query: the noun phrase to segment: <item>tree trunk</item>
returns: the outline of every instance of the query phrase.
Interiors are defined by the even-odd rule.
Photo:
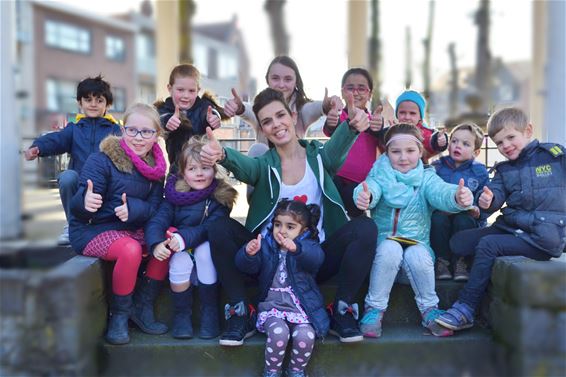
[[[284,14],[283,10],[286,0],[266,0],[264,7],[268,15],[271,30],[271,34],[274,47],[274,52],[276,56],[289,54],[289,37],[286,31],[284,19]]]
[[[179,61],[182,63],[193,63],[192,50],[192,18],[196,10],[196,5],[193,0],[179,0],[178,4],[179,6],[179,45]]]
[[[379,0],[371,0],[371,34],[369,44],[369,69],[373,79],[374,85],[373,85],[372,108],[373,110],[381,101],[381,80],[380,73],[381,49],[379,37]]]

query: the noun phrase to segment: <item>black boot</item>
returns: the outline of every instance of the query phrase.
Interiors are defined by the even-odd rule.
[[[220,335],[219,312],[219,287],[218,283],[209,285],[200,283],[199,288],[200,309],[201,315],[201,325],[199,337],[203,339],[209,339],[218,337]]]
[[[156,335],[167,333],[168,328],[165,324],[155,321],[154,314],[154,303],[158,295],[159,295],[162,282],[147,277],[143,277],[139,286],[134,295],[134,306],[131,316],[131,320],[145,333]]]
[[[192,316],[193,293],[193,286],[182,292],[172,292],[172,296],[174,308],[174,314],[172,330],[172,337],[180,339],[187,339],[193,337]]]
[[[132,307],[132,296],[131,294],[123,296],[113,294],[111,298],[110,307],[110,313],[107,330],[105,337],[108,343],[118,345],[129,343],[130,340],[128,332],[128,320]]]

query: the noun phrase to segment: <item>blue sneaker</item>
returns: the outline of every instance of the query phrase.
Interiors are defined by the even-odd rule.
[[[474,311],[471,307],[464,303],[456,301],[452,307],[442,314],[435,319],[435,322],[449,329],[457,331],[473,327]]]
[[[367,307],[362,318],[360,322],[360,329],[364,336],[367,337],[377,338],[381,336],[382,332],[382,322],[384,311],[375,308]]]
[[[437,318],[445,313],[445,311],[437,308],[438,307],[431,307],[422,312],[422,326],[429,330],[432,335],[439,337],[444,337],[453,335],[453,331],[450,329],[442,326],[435,322]]]

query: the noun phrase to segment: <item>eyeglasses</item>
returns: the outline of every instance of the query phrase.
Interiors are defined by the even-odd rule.
[[[143,139],[149,139],[153,137],[153,135],[155,135],[157,131],[156,130],[146,129],[138,130],[137,128],[131,127],[124,127],[125,134],[130,137],[136,138],[139,133]]]
[[[349,86],[344,86],[342,89],[347,92],[352,93],[357,92],[360,94],[366,94],[371,90],[366,86],[360,86],[356,87],[351,85],[347,85]]]

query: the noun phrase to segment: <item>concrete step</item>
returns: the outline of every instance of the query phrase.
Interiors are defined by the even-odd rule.
[[[384,324],[417,324],[421,322],[421,317],[416,305],[412,288],[408,285],[396,283],[393,288],[390,297],[389,307],[384,317]],[[436,288],[440,301],[440,307],[445,309],[451,306],[456,299],[460,290],[465,284],[452,281],[437,281]],[[158,299],[156,305],[156,314],[159,319],[170,324],[173,315],[169,289],[165,288]],[[336,283],[332,280],[320,285],[320,289],[327,304],[333,301],[336,290]],[[198,289],[196,289],[193,311],[193,323],[198,324],[200,320],[198,301]],[[355,300],[359,303],[360,315],[363,313],[364,297],[367,292],[367,285],[366,283]],[[257,294],[257,288],[252,285],[250,280],[248,288],[248,297],[251,298]],[[222,296],[221,305],[226,304],[226,298]]]
[[[478,327],[461,332],[452,337],[442,338],[426,335],[423,327],[412,325],[385,325],[382,338],[376,339],[366,339],[362,342],[353,344],[341,344],[333,335],[317,342],[307,370],[309,376],[487,376],[502,375],[496,360],[495,345],[488,331]],[[197,338],[188,340],[175,340],[168,334],[157,336],[144,334],[135,329],[130,329],[131,341],[128,345],[116,346],[105,344],[101,345],[101,376],[258,376],[262,373],[265,338],[264,334],[256,334],[241,347],[223,347],[218,345],[218,339],[202,340]]]

